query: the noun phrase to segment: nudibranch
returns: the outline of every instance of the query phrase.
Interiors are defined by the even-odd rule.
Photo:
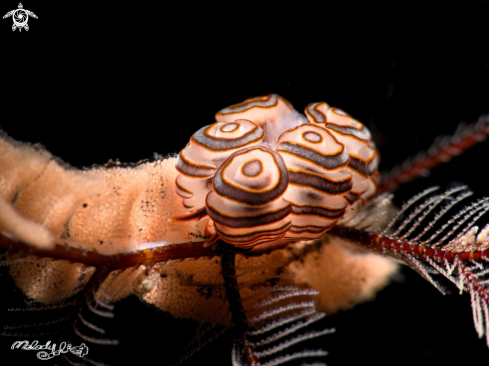
[[[270,268],[272,273],[283,264],[298,283],[306,283],[320,291],[322,309],[332,312],[371,297],[378,287],[382,287],[396,267],[386,258],[352,252],[337,239],[326,239],[329,245],[321,247],[320,260],[316,261],[316,251],[302,257],[315,244],[307,239],[319,238],[336,223],[363,217],[354,213],[376,191],[378,156],[367,128],[338,110],[333,111],[324,103],[308,105],[305,116],[294,110],[289,102],[274,93],[223,109],[215,115],[217,122],[199,129],[178,157],[159,158],[126,165],[113,163],[81,170],[69,166],[38,145],[17,142],[0,132],[0,244],[43,257],[57,258],[58,262],[32,258],[9,267],[15,282],[31,299],[48,303],[71,296],[84,287],[78,283],[54,296],[48,291],[59,278],[81,278],[81,273],[92,273],[98,265],[113,266],[119,271],[138,269],[127,278],[141,275],[140,280],[115,287],[126,291],[103,301],[114,302],[133,291],[146,301],[178,317],[219,321],[210,311],[223,302],[221,294],[209,299],[196,296],[194,282],[179,283],[181,274],[211,288],[222,269],[214,247],[203,247],[220,238],[219,243],[237,251],[246,251],[246,255],[238,255],[236,261],[242,266]],[[341,279],[346,268],[355,268],[346,285]],[[149,275],[141,274],[140,266],[153,266]],[[46,284],[38,288],[37,275],[46,278]],[[282,251],[288,242],[306,240]],[[70,272],[59,260],[71,260]],[[250,276],[241,276],[241,281],[251,281]],[[170,267],[180,274],[173,276]]]
[[[191,138],[187,146],[179,153],[176,164],[178,175],[175,182],[176,192],[182,199],[182,203],[188,214],[172,218],[176,221],[208,219],[206,233],[210,235],[207,246],[219,239],[239,249],[253,249],[259,245],[281,240],[312,240],[320,237],[338,222],[348,222],[366,201],[375,194],[380,175],[378,171],[379,155],[367,128],[342,110],[330,107],[324,102],[310,104],[306,107],[305,116],[297,112],[287,100],[275,94],[249,99],[243,102],[223,109],[216,114],[216,123],[201,128]]]

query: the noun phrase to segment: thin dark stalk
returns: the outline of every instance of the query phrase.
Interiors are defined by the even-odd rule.
[[[248,366],[259,366],[260,364],[252,346],[247,340],[245,334],[249,329],[247,318],[244,310],[240,293],[238,287],[235,264],[235,252],[228,250],[222,250],[221,256],[222,274],[226,293],[226,297],[229,303],[229,307],[234,325],[236,334],[235,336],[237,341],[242,341],[245,355]]]

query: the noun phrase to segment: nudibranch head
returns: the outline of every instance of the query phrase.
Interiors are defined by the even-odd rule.
[[[378,172],[379,155],[371,139],[371,134],[365,126],[341,110],[329,107],[325,102],[309,104],[305,111],[306,117],[294,110],[290,103],[276,94],[249,99],[244,102],[223,109],[216,114],[216,123],[201,128],[192,136],[188,145],[179,153],[176,168],[180,174],[176,180],[176,190],[189,214],[176,220],[200,219],[209,215],[207,232],[229,244],[244,249],[251,249],[258,245],[280,240],[312,240],[320,237],[338,222],[345,222],[351,219],[369,197],[373,196],[380,176]]]

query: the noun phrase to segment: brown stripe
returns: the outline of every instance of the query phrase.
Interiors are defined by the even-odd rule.
[[[185,188],[178,183],[177,179],[175,179],[175,189],[177,194],[181,197],[185,198],[189,198],[193,197],[193,192],[190,191]]]
[[[276,106],[278,103],[278,94],[269,94],[264,100],[262,97],[254,98],[251,100],[247,101],[227,107],[217,112],[217,115],[223,115],[235,113],[241,113],[247,110],[254,108],[270,108]]]
[[[228,216],[218,211],[208,204],[206,204],[207,213],[214,221],[220,224],[233,228],[240,228],[253,227],[273,223],[278,221],[289,215],[292,209],[290,204],[274,212],[267,212],[258,214],[255,216],[248,216],[236,217]]]
[[[351,177],[345,180],[341,181],[336,181],[330,180],[325,177],[309,173],[305,171],[294,170],[289,168],[289,182],[292,184],[304,187],[310,187],[322,192],[332,195],[337,195],[344,194],[350,191],[353,185]]]
[[[343,146],[338,153],[329,155],[324,155],[305,146],[296,143],[290,142],[281,142],[277,145],[276,150],[286,152],[305,159],[328,170],[337,169],[348,164],[349,157],[347,152]]]
[[[345,198],[348,202],[351,205],[357,201],[360,197],[360,195],[351,191],[344,196]]]
[[[363,141],[370,141],[370,137],[371,137],[369,132],[366,127],[362,125],[362,129],[357,129],[353,127],[343,126],[338,125],[331,123],[326,123],[326,127],[335,131],[343,135],[349,135],[354,137]]]
[[[254,206],[260,206],[272,202],[283,194],[287,188],[288,184],[288,175],[286,167],[281,156],[274,151],[263,148],[267,153],[271,153],[278,168],[280,175],[278,183],[273,189],[262,191],[257,193],[244,190],[229,184],[222,179],[222,171],[231,163],[234,156],[240,155],[246,153],[251,150],[257,148],[254,147],[243,150],[241,150],[233,154],[220,166],[213,179],[213,184],[214,190],[218,195],[243,204]]]
[[[174,222],[183,222],[187,221],[200,220],[206,217],[207,213],[205,207],[203,207],[189,214],[178,216],[171,217],[171,221]]]
[[[306,108],[306,113],[309,113],[314,121],[314,122],[318,123],[322,123],[326,122],[326,119],[323,113],[317,110],[316,107],[322,102],[317,102],[319,103],[310,103]]]
[[[233,243],[239,243],[239,242],[244,244],[259,240],[264,241],[269,241],[263,239],[268,238],[272,241],[276,240],[285,234],[291,227],[290,221],[285,224],[285,225],[277,229],[271,230],[258,231],[254,231],[250,234],[238,235],[231,235],[222,233],[216,226],[216,230],[221,238],[226,241]]]
[[[213,176],[216,170],[217,169],[207,168],[198,165],[194,165],[183,157],[181,152],[178,156],[177,161],[174,167],[182,174],[190,177],[203,178],[209,178]]]
[[[350,156],[350,161],[348,165],[353,169],[358,172],[365,176],[370,177],[377,169],[377,162],[375,158],[375,156],[370,162],[366,162],[360,159],[353,156]]]
[[[322,207],[314,206],[302,206],[292,205],[292,214],[299,215],[312,215],[321,216],[330,219],[338,219],[342,217],[345,211],[345,208],[341,209],[331,209]]]
[[[330,226],[325,227],[311,226],[292,226],[289,230],[290,232],[295,233],[302,233],[307,232],[315,234],[317,234],[327,230]]]
[[[264,135],[264,131],[262,129],[255,125],[256,126],[242,136],[237,138],[229,138],[215,137],[211,136],[206,133],[207,131],[213,125],[209,125],[204,127],[200,129],[191,137],[191,141],[196,143],[202,146],[207,149],[215,151],[225,151],[245,146],[255,142],[258,142],[263,139]]]

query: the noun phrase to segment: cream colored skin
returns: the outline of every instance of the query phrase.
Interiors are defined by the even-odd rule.
[[[49,248],[56,243],[109,255],[170,244],[202,240],[206,221],[178,223],[172,222],[169,218],[187,213],[175,191],[175,179],[178,174],[173,157],[128,168],[117,167],[109,169],[99,168],[83,171],[72,168],[51,156],[47,151],[9,139],[0,135],[0,232],[7,237],[20,240],[34,247]],[[251,259],[237,254],[238,279],[243,297],[251,296],[254,291],[247,286],[280,273],[297,284],[305,284],[320,291],[319,308],[331,313],[369,299],[388,282],[397,267],[391,260],[351,248],[340,240],[326,234],[319,242],[293,242],[287,247]],[[115,271],[109,275],[95,296],[106,302],[115,302],[132,293],[179,318],[190,318],[200,321],[228,324],[230,320],[223,290],[219,257],[162,262],[150,268],[141,267]],[[59,303],[82,289],[79,285],[87,282],[96,269],[80,263],[13,255],[5,261],[15,282],[29,298],[48,304]],[[62,278],[64,285],[54,288],[52,284]],[[203,296],[200,288],[210,292],[210,296]],[[252,306],[252,300],[245,307]]]

